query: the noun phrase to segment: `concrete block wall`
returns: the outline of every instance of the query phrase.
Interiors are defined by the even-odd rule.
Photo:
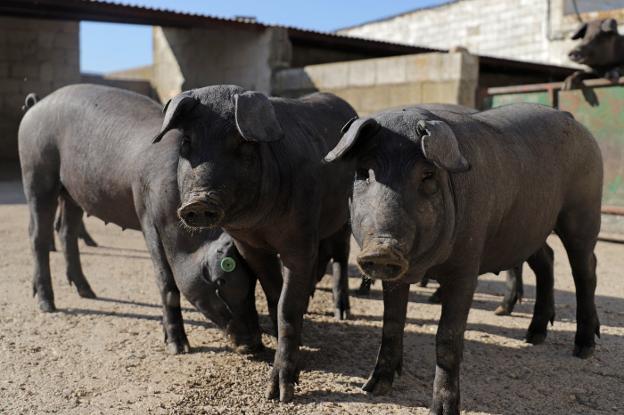
[[[17,130],[22,116],[21,107],[27,94],[33,91],[42,97],[65,85],[80,82],[79,51],[79,24],[76,22],[0,17],[0,159],[17,160]]]
[[[339,34],[445,49],[460,46],[466,47],[472,53],[483,55],[561,65],[575,66],[566,55],[575,43],[569,37],[579,24],[574,14],[564,14],[564,0],[516,0],[512,1],[490,0],[458,0],[445,5],[418,10],[375,22],[367,23],[338,31]],[[607,13],[588,13],[583,15],[583,19],[603,18],[609,15],[618,16],[621,11],[614,10]]]
[[[291,47],[286,30],[281,28],[269,28],[261,30],[243,30],[216,28],[199,28],[187,29],[154,27],[153,32],[154,64],[152,82],[161,100],[165,101],[183,90],[214,84],[223,84],[234,83],[249,89],[259,90],[268,94],[271,90],[272,76],[275,69],[288,66],[291,58]]]
[[[332,92],[348,101],[361,114],[369,114],[386,108],[424,103],[450,103],[475,107],[475,97],[478,84],[479,66],[478,57],[464,52],[453,53],[432,53],[324,64],[281,70],[276,73],[273,94],[294,97],[317,91]]]

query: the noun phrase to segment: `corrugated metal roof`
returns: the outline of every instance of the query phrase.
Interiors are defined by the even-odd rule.
[[[176,11],[171,9],[147,7],[131,3],[106,0],[1,0],[0,5],[0,15],[50,19],[95,21],[179,27],[192,27],[217,26],[235,28],[241,30],[262,30],[272,27],[279,27],[287,30],[291,41],[295,44],[311,45],[333,49],[341,49],[359,52],[367,51],[372,57],[427,52],[443,52],[439,49],[360,38],[290,26],[265,24],[248,18],[228,18],[203,14]],[[572,72],[570,68],[488,57],[481,57],[481,62],[491,70],[524,70],[553,75],[564,76]]]

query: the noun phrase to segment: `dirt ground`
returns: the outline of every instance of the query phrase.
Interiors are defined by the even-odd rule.
[[[32,260],[27,239],[27,209],[17,191],[16,182],[0,184],[0,414],[58,413],[69,414],[151,413],[198,414],[425,414],[430,401],[434,371],[434,340],[440,307],[426,302],[435,285],[428,288],[412,287],[405,339],[403,375],[397,379],[391,396],[372,398],[360,390],[374,364],[380,339],[382,308],[380,284],[374,285],[370,298],[352,298],[352,320],[339,322],[331,316],[331,292],[326,279],[312,301],[304,326],[303,368],[294,403],[285,405],[266,401],[263,397],[276,341],[269,336],[263,336],[267,351],[256,357],[241,356],[229,351],[219,331],[186,303],[183,310],[187,331],[194,353],[173,357],[164,351],[159,298],[150,261],[140,232],[123,231],[91,217],[85,223],[101,248],[81,247],[84,271],[99,299],[81,299],[65,279],[62,253],[50,254],[58,313],[40,314],[31,295]],[[468,323],[462,372],[462,406],[466,413],[509,414],[579,414],[624,413],[624,284],[621,271],[624,264],[624,245],[600,242],[597,249],[599,277],[597,303],[603,331],[593,358],[582,361],[571,356],[575,327],[575,294],[566,256],[559,241],[554,236],[550,241],[556,253],[556,321],[544,346],[531,346],[522,341],[531,316],[534,294],[534,276],[527,270],[525,300],[510,317],[498,317],[492,314],[504,290],[503,276],[482,276]],[[269,327],[264,298],[259,292],[258,303],[263,327]],[[360,282],[354,272],[349,284],[354,290]]]

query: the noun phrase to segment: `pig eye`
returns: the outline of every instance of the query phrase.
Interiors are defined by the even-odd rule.
[[[180,152],[181,156],[186,157],[190,156],[191,148],[191,141],[190,137],[186,136],[184,136],[182,142],[181,149],[180,147]]]
[[[422,181],[428,180],[433,178],[435,173],[431,170],[426,170],[428,171],[424,171],[422,177]]]
[[[422,179],[422,185],[419,187],[421,192],[426,195],[432,195],[438,192],[438,184],[434,179],[435,175],[434,171],[427,170],[423,172]]]

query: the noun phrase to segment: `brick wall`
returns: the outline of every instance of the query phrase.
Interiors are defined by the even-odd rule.
[[[280,70],[276,73],[273,94],[294,97],[317,91],[332,92],[346,100],[362,115],[367,114],[391,107],[411,105],[421,103],[447,103],[474,106],[479,72],[478,57],[462,52],[454,53],[432,53],[314,65],[298,68]]]
[[[0,159],[17,160],[17,130],[22,116],[21,107],[28,92],[34,92],[43,97],[62,86],[80,81],[79,58],[79,24],[75,22],[0,17]]]
[[[564,15],[564,0],[460,0],[446,5],[416,11],[338,31],[339,34],[446,49],[456,46],[465,46],[472,53],[491,56],[562,65],[575,65],[566,57],[575,42],[569,39],[570,34],[577,28],[578,22],[574,14]],[[603,18],[609,15],[618,17],[622,10],[617,10],[606,13],[588,13],[583,15],[583,19]]]

